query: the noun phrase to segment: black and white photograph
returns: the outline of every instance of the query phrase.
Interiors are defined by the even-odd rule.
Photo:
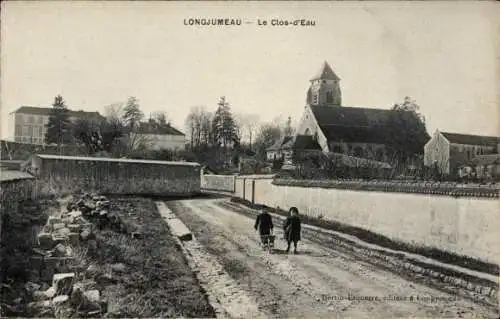
[[[1,1],[0,22],[0,318],[499,318],[500,244],[500,3],[494,1]]]

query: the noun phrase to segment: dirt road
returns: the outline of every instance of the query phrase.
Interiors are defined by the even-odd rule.
[[[190,228],[198,242],[200,242],[209,254],[219,262],[237,283],[239,288],[251,296],[259,311],[269,317],[320,318],[348,317],[363,318],[417,317],[422,318],[436,317],[461,318],[496,318],[498,314],[497,309],[484,305],[423,285],[408,281],[397,275],[358,260],[353,256],[309,241],[305,237],[299,245],[299,254],[285,254],[286,245],[280,231],[281,225],[277,225],[277,250],[272,255],[260,248],[258,235],[253,228],[254,220],[234,212],[217,204],[224,199],[194,199],[167,202],[168,207]]]

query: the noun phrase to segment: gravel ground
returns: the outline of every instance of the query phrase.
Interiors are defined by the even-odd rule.
[[[258,235],[253,229],[254,219],[237,213],[230,208],[218,205],[219,199],[193,199],[189,200],[167,202],[167,206],[190,228],[197,240],[204,247],[206,263],[205,267],[210,269],[211,258],[219,263],[237,284],[226,292],[229,296],[241,294],[243,290],[249,297],[248,302],[257,305],[259,312],[268,317],[321,318],[343,317],[372,318],[405,317],[498,318],[498,309],[424,284],[408,280],[389,270],[377,267],[358,258],[349,251],[336,250],[333,246],[310,241],[306,238],[299,243],[299,255],[284,254],[285,244],[281,239],[281,233],[277,232],[277,249],[271,254],[260,249]],[[219,300],[222,306],[230,306]]]

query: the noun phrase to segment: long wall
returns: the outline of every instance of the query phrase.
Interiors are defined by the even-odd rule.
[[[0,236],[3,224],[3,220],[6,214],[17,213],[20,203],[25,200],[34,199],[35,194],[34,189],[35,182],[34,177],[29,174],[17,171],[3,170],[5,171],[0,171]]]
[[[235,176],[231,175],[215,175],[205,174],[201,179],[201,188],[207,190],[213,190],[229,192],[235,192]]]
[[[200,192],[200,165],[196,163],[182,162],[173,162],[87,157],[55,156],[50,155],[35,155],[32,159],[32,169],[37,176],[37,192],[42,195],[54,194],[61,195],[79,191],[94,192],[109,194],[139,194],[165,196],[176,196],[193,195]]]
[[[319,183],[304,184],[299,181],[274,181],[272,176],[238,176],[236,180],[234,196],[245,199],[253,203],[286,210],[293,206],[297,207],[302,215],[317,217],[365,229],[385,236],[391,239],[420,246],[432,247],[462,255],[473,257],[485,261],[499,264],[500,250],[498,244],[498,229],[500,229],[498,190],[463,188],[457,186],[441,187],[430,185],[411,186],[401,184],[370,186],[369,183],[354,182],[350,185],[326,186]]]

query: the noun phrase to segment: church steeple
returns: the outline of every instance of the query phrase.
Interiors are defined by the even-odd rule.
[[[307,104],[311,105],[324,106],[341,106],[341,93],[339,83],[340,79],[335,73],[330,66],[326,60],[323,64],[319,70],[310,80],[311,84],[307,94]]]

